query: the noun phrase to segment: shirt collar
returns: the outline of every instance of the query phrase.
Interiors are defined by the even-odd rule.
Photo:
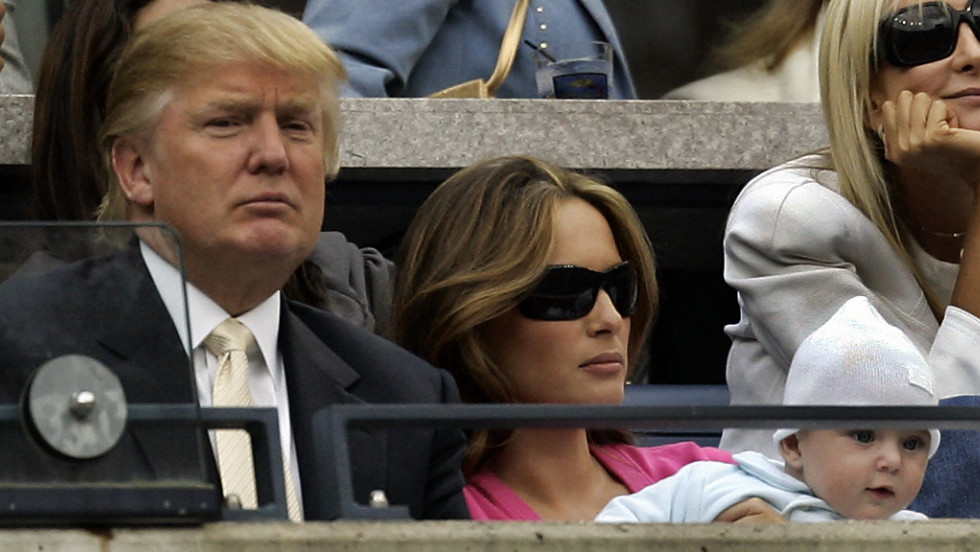
[[[184,279],[179,271],[140,240],[140,250],[147,268],[161,298],[176,327],[185,350],[189,352],[200,346],[214,328],[230,316],[226,311],[190,282],[186,283],[186,309],[183,295]],[[237,317],[253,333],[267,367],[277,367],[281,296],[278,291],[252,309]],[[187,311],[189,315],[190,337],[187,328]]]

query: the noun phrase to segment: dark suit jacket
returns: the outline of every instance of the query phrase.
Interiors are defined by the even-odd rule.
[[[18,277],[0,285],[0,403],[16,402],[34,370],[47,360],[69,353],[88,355],[106,364],[119,377],[129,403],[186,403],[196,401],[193,371],[174,326],[136,247],[132,246],[115,256],[73,264],[44,275]],[[447,373],[437,369],[396,346],[321,310],[284,300],[281,316],[279,344],[284,361],[289,389],[291,421],[294,434],[307,519],[330,519],[337,516],[334,490],[317,477],[325,468],[315,465],[314,442],[323,436],[313,434],[312,415],[328,405],[347,403],[441,403],[458,401],[455,385]],[[392,504],[407,504],[415,518],[455,518],[468,516],[462,493],[463,480],[459,466],[465,443],[463,432],[423,430],[353,432],[351,457],[356,498],[365,503],[371,490],[383,488]],[[32,443],[0,447],[0,461],[31,482],[54,478],[73,481],[182,478],[202,471],[213,480],[216,472],[207,441],[196,431],[176,431],[172,428],[130,428],[117,446],[103,457],[83,462],[52,461]],[[206,449],[204,466],[193,463],[198,446]]]

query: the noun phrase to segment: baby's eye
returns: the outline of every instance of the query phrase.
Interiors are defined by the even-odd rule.
[[[851,437],[860,443],[870,443],[875,440],[875,436],[874,431],[868,430],[855,430],[850,433]]]
[[[924,442],[921,438],[917,437],[910,437],[902,440],[902,447],[906,450],[910,451],[914,451],[924,447]]]

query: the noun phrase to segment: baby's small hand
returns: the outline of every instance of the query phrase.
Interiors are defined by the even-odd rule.
[[[719,522],[744,523],[783,523],[787,520],[777,512],[773,507],[763,500],[757,497],[753,497],[736,504],[730,507],[717,516],[714,521]]]

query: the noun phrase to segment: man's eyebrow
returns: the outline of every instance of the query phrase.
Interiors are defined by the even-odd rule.
[[[217,111],[242,112],[251,113],[259,111],[262,107],[263,102],[249,98],[221,98],[207,102],[194,111],[201,114]],[[316,98],[298,98],[283,101],[277,104],[275,108],[276,115],[297,116],[320,112],[320,105]]]
[[[320,112],[320,103],[314,98],[296,98],[281,102],[276,108],[276,113],[282,115],[292,116],[312,114]]]
[[[244,111],[256,110],[260,108],[261,103],[255,100],[248,98],[221,98],[213,100],[207,102],[201,106],[200,112],[213,111]]]

